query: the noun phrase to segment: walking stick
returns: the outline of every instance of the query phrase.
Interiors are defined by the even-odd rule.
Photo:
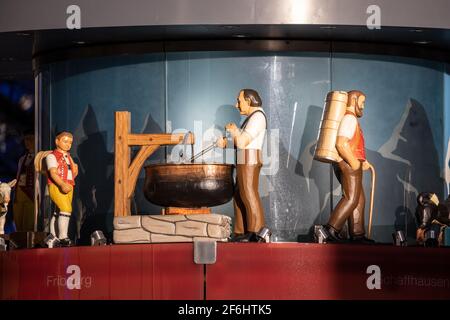
[[[373,207],[375,191],[376,179],[376,175],[375,168],[371,165],[370,164],[371,178],[371,187],[370,206],[369,216],[368,233],[368,237],[370,240],[371,236],[372,225],[373,211]]]

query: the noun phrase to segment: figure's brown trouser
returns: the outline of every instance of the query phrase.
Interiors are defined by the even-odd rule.
[[[249,232],[258,232],[265,224],[264,214],[262,205],[258,190],[259,182],[259,176],[262,165],[262,161],[261,150],[253,149],[237,150],[237,174],[236,178],[237,182],[237,187],[234,194],[234,205],[235,217],[234,234],[243,234]]]
[[[349,225],[349,232],[351,236],[362,236],[365,234],[364,221],[364,215],[365,199],[362,181],[362,164],[358,170],[353,170],[347,162],[343,161],[334,166],[335,174],[342,186],[343,194],[341,199],[332,212],[328,224],[338,231],[340,231],[347,220]]]

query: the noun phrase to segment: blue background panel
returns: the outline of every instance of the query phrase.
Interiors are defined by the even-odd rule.
[[[219,136],[228,122],[239,123],[243,120],[235,108],[236,96],[241,88],[254,88],[260,93],[269,122],[264,154],[264,166],[260,180],[260,191],[268,225],[273,231],[275,241],[296,241],[298,236],[306,242],[312,225],[327,222],[331,209],[339,199],[341,191],[329,165],[312,160],[326,93],[331,90],[361,90],[367,94],[365,115],[360,121],[365,134],[368,160],[375,165],[377,173],[375,196],[373,237],[378,241],[389,242],[395,229],[405,230],[411,239],[415,236],[414,214],[417,192],[434,191],[442,198],[447,195],[444,177],[448,170],[447,143],[449,139],[448,117],[449,99],[449,76],[445,64],[415,59],[384,56],[322,52],[210,52],[206,51],[147,54],[67,61],[49,65],[44,69],[43,114],[49,114],[49,125],[43,126],[43,149],[49,148],[55,131],[70,130],[76,135],[72,153],[81,167],[81,174],[77,181],[76,200],[78,227],[73,225],[73,231],[81,236],[96,228],[112,231],[114,111],[126,110],[131,112],[133,133],[181,132],[192,131],[196,134],[195,154],[207,146]],[[148,203],[142,195],[143,172],[141,172],[132,205],[132,213],[159,214],[160,208]],[[180,146],[163,148],[149,159],[149,163],[178,161]],[[231,163],[234,159],[232,149],[225,151],[215,149],[198,161]],[[215,208],[213,212],[234,216],[231,202]],[[368,212],[370,189],[370,174],[365,173],[365,186]],[[187,157],[191,155],[190,148],[186,148]]]

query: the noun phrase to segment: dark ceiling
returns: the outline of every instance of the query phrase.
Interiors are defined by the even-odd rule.
[[[450,43],[450,30],[445,29],[420,29],[393,27],[384,27],[379,30],[370,30],[362,26],[321,25],[207,25],[191,26],[164,26],[89,28],[78,30],[47,30],[28,32],[0,33],[0,78],[9,79],[32,78],[32,57],[58,56],[67,57],[69,52],[79,52],[80,48],[103,47],[103,51],[108,54],[108,47],[128,47],[123,44],[160,42],[160,50],[176,50],[178,41],[194,41],[198,44],[193,50],[218,50],[226,48],[218,46],[210,46],[211,42],[205,40],[214,40],[216,44],[222,42],[233,43],[229,40],[249,41],[258,40],[319,41],[337,44],[333,48],[339,48],[340,43],[353,43],[353,45],[341,47],[341,49],[357,50],[364,47],[370,52],[390,54],[389,50],[381,49],[377,50],[375,44],[384,44],[383,48],[401,46],[406,55],[416,55],[420,53],[420,57],[449,61]],[[265,50],[280,50],[280,47],[271,48],[266,46]]]

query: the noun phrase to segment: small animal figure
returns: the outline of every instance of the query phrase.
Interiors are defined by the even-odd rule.
[[[16,184],[17,180],[15,179],[7,183],[1,182],[0,183],[0,235],[4,235],[4,228],[6,219],[6,215],[8,210],[8,205],[10,201],[11,190]]]

